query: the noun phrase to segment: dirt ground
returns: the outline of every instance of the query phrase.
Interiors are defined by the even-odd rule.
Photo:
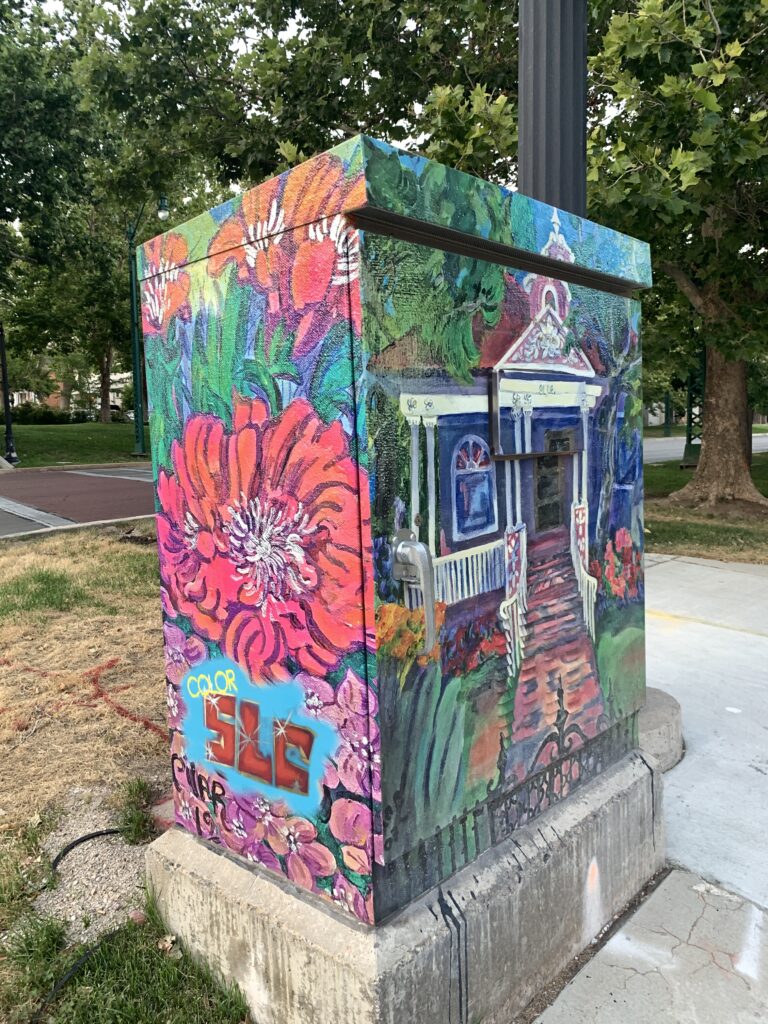
[[[156,551],[153,545],[125,542],[125,529],[103,531],[77,531],[0,544],[0,744],[3,751],[4,783],[0,797],[0,831],[12,830],[48,808],[68,804],[71,791],[113,790],[130,778],[143,777],[162,793],[169,786],[162,637]]]

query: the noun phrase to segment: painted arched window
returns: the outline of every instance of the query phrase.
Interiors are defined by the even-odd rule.
[[[547,307],[552,308],[555,312],[559,314],[559,306],[555,290],[551,287],[547,287],[544,291],[542,298],[543,298],[543,307]]]
[[[491,459],[488,445],[477,435],[466,435],[455,447],[452,467],[454,506],[454,535],[460,539],[466,539],[490,533],[497,529],[497,508],[495,474],[495,466]]]

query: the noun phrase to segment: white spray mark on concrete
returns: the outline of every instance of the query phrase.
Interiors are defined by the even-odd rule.
[[[736,903],[742,902],[742,898],[735,894],[729,892],[707,882],[700,882],[692,887],[694,891],[704,894],[715,896]]]
[[[583,907],[583,938],[584,942],[590,942],[599,934],[602,929],[605,919],[601,889],[600,873],[596,858],[592,858],[587,873],[584,890]]]
[[[749,977],[755,981],[759,981],[761,968],[763,912],[756,906],[750,903],[748,919],[741,952],[735,963],[736,968],[740,973]]]
[[[734,707],[728,706],[724,709],[728,712],[734,714],[740,714],[742,713],[742,709]]]
[[[670,962],[669,952],[663,948],[656,947],[651,943],[643,941],[620,930],[604,946],[604,952],[617,961],[627,962],[632,965],[643,964],[647,966],[657,968]]]

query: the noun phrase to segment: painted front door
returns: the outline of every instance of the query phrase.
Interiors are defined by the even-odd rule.
[[[566,453],[572,451],[572,435],[570,431],[547,431],[545,435],[545,451],[553,454],[536,459],[536,484],[535,515],[537,533],[558,527],[564,523],[564,502],[565,464],[559,453]]]

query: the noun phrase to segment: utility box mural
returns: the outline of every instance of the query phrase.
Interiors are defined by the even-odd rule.
[[[462,173],[359,136],[147,243],[139,254],[161,571],[172,771],[177,824],[248,863],[273,871],[366,923],[378,923],[622,757],[636,744],[635,714],[644,701],[640,312],[633,292],[650,284],[649,248],[640,242]]]

